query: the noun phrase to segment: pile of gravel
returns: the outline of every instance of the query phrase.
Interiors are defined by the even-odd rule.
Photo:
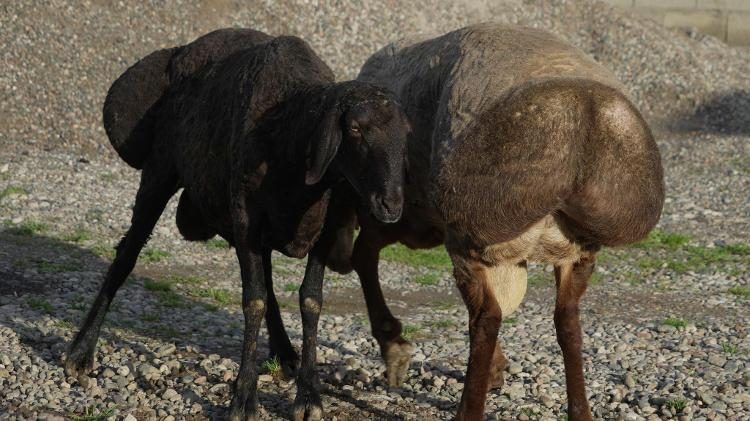
[[[4,45],[0,62],[0,146],[22,151],[30,147],[94,152],[113,156],[100,124],[100,107],[110,83],[131,64],[154,49],[185,43],[212,29],[230,26],[250,27],[274,34],[295,34],[306,38],[342,79],[354,77],[367,57],[390,41],[415,32],[441,33],[471,23],[488,20],[518,23],[552,30],[595,57],[627,84],[640,108],[655,121],[686,119],[730,132],[746,131],[750,121],[750,62],[748,52],[730,48],[713,38],[669,30],[656,23],[600,2],[553,0],[526,2],[519,0],[461,0],[457,1],[423,0],[400,2],[393,0],[330,2],[314,0],[291,0],[242,2],[238,0],[122,1],[105,5],[100,1],[33,0],[21,2],[5,2],[0,8],[0,45]]]

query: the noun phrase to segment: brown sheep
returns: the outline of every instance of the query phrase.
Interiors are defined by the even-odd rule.
[[[347,269],[349,261],[361,278],[373,332],[386,362],[389,383],[398,385],[405,377],[412,347],[401,335],[401,325],[386,306],[378,280],[379,250],[398,241],[412,248],[434,247],[444,242],[452,260],[456,282],[469,311],[470,356],[457,419],[481,420],[489,387],[502,384],[506,360],[497,339],[502,317],[513,313],[525,295],[528,260],[554,265],[557,290],[554,318],[558,341],[563,353],[568,395],[568,414],[571,420],[591,420],[591,414],[585,394],[579,305],[600,247],[630,244],[644,238],[659,220],[664,198],[663,174],[659,152],[647,125],[611,73],[578,50],[545,31],[514,26],[483,24],[465,28],[431,39],[408,40],[389,45],[369,58],[357,79],[392,90],[401,101],[414,128],[408,144],[409,177],[405,189],[405,210],[398,224],[384,225],[360,211],[357,218],[362,227],[349,260],[353,227],[350,217],[348,236],[339,226],[339,239],[329,260],[335,267]]]
[[[303,322],[303,347],[294,410],[295,419],[319,418],[322,411],[315,368],[317,325],[321,307],[324,264],[334,238],[325,227],[331,194],[334,186],[349,185],[378,221],[395,222],[402,213],[405,144],[409,126],[404,113],[391,94],[381,88],[359,81],[335,83],[332,71],[301,38],[286,36],[274,38],[252,30],[226,29],[210,33],[188,45],[154,52],[126,71],[111,87],[104,106],[104,124],[111,142],[126,163],[143,170],[130,226],[106,275],[104,283],[70,349],[65,364],[66,372],[85,383],[93,362],[96,343],[105,314],[116,293],[134,267],[137,258],[170,198],[182,187],[176,223],[187,240],[206,240],[217,234],[235,246],[242,276],[242,304],[245,326],[241,363],[231,405],[230,420],[244,420],[257,418],[257,378],[256,355],[257,334],[268,306],[268,328],[281,323],[272,291],[270,252],[274,249],[294,257],[310,256],[300,292],[300,305]]]

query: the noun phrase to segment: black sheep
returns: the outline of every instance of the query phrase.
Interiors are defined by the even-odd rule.
[[[398,221],[402,211],[405,143],[409,125],[399,105],[387,91],[362,82],[334,83],[334,74],[303,40],[290,36],[274,37],[252,30],[226,29],[212,32],[188,45],[154,52],[126,71],[111,87],[104,106],[104,124],[111,142],[126,163],[143,171],[129,230],[117,247],[116,256],[80,332],[76,335],[65,364],[66,372],[84,382],[92,366],[96,342],[106,312],[116,292],[132,270],[138,256],[170,198],[183,187],[177,214],[178,229],[187,240],[206,240],[218,234],[235,247],[241,270],[245,334],[240,368],[231,405],[230,419],[249,419],[257,416],[256,340],[262,318],[269,307],[269,325],[281,323],[271,287],[271,250],[297,257],[310,256],[300,292],[300,304],[303,321],[303,348],[294,413],[296,419],[320,417],[321,409],[315,369],[316,331],[322,300],[322,281],[325,262],[336,232],[324,229],[330,199],[334,185],[352,187],[375,218],[384,222]]]

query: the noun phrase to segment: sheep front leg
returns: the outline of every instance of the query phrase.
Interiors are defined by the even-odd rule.
[[[587,287],[588,280],[592,273],[596,256],[592,253],[586,253],[577,263],[555,266],[555,272],[557,292],[554,320],[558,342],[563,353],[568,399],[568,416],[571,421],[590,421],[592,417],[586,396],[583,369],[582,346],[582,336],[579,315],[579,302]]]
[[[299,364],[299,358],[290,341],[281,318],[279,306],[274,293],[273,286],[271,264],[271,250],[269,249],[263,253],[263,263],[268,307],[266,311],[265,318],[269,336],[270,354],[271,358],[278,358],[282,366],[284,375],[288,378],[295,378]]]
[[[325,231],[309,255],[304,279],[299,291],[299,302],[303,325],[303,340],[301,366],[297,378],[297,394],[295,399],[293,416],[295,421],[321,420],[322,416],[322,404],[319,393],[319,381],[316,367],[317,335],[318,322],[322,306],[322,285],[325,268],[325,263],[331,247],[331,240]]]
[[[388,241],[373,229],[363,225],[355,244],[352,256],[352,264],[359,277],[363,291],[373,335],[379,343],[382,356],[386,364],[386,374],[389,385],[398,386],[404,381],[407,375],[413,349],[412,345],[401,336],[402,328],[401,322],[393,316],[385,301],[379,280],[378,266],[380,249],[394,241]]]

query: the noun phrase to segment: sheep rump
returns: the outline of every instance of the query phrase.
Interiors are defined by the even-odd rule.
[[[103,108],[103,124],[111,144],[122,159],[133,168],[142,169],[151,149],[154,132],[154,110],[158,102],[172,85],[191,76],[205,65],[222,59],[238,51],[269,40],[271,36],[258,31],[247,29],[220,29],[207,34],[184,46],[163,49],[153,52],[130,67],[113,83],[108,91]]]

